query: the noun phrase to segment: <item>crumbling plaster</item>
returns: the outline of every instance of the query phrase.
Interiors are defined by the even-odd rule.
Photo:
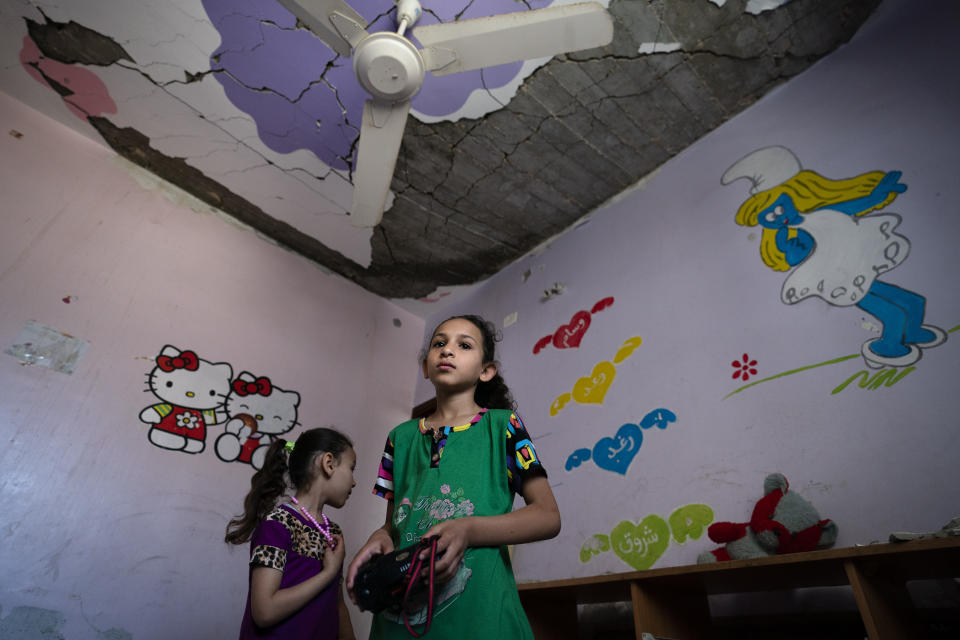
[[[763,12],[743,0],[718,3],[705,0],[613,0],[608,7],[615,19],[615,40],[604,49],[557,57],[533,73],[504,107],[481,118],[429,123],[408,121],[393,183],[394,203],[375,230],[350,230],[344,211],[350,200],[349,170],[316,172],[307,152],[282,156],[265,150],[247,121],[234,129],[193,110],[193,126],[165,124],[159,108],[144,125],[109,114],[88,114],[88,121],[113,150],[292,250],[387,298],[421,298],[441,288],[481,281],[565,229],[594,208],[630,186],[772,89],[800,72],[850,38],[880,0],[795,0]],[[138,114],[160,99],[180,103],[188,113],[191,101],[213,100],[216,92],[196,93],[211,85],[213,72],[197,52],[210,49],[212,35],[201,14],[192,16],[197,28],[156,46],[180,46],[180,69],[141,58],[148,49],[138,42],[135,52],[108,34],[72,21],[60,22],[41,13],[40,19],[27,21],[29,35],[47,59],[96,68],[111,88],[110,74],[142,74],[156,89],[156,96],[113,96],[119,100],[137,100]],[[287,197],[292,207],[316,206],[330,215],[283,219],[273,211]],[[190,137],[192,155],[176,154],[167,137]],[[68,98],[71,88],[46,77],[55,91]],[[203,160],[216,157],[218,170]]]

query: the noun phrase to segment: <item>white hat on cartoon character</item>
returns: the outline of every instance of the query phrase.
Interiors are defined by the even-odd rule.
[[[783,183],[797,175],[802,169],[799,161],[789,149],[781,146],[771,146],[751,152],[732,165],[722,176],[721,183],[726,185],[740,178],[748,178],[752,185],[749,193],[755,194]]]

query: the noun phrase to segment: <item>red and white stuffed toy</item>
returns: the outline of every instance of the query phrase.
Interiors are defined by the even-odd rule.
[[[704,563],[809,551],[829,547],[836,541],[838,530],[837,525],[829,519],[821,519],[812,504],[794,492],[789,491],[787,479],[781,474],[775,473],[767,476],[764,482],[764,496],[756,503],[750,521],[745,523],[719,522],[712,524],[708,529],[708,537],[715,542],[725,544],[720,548],[703,552],[698,557],[698,563]]]

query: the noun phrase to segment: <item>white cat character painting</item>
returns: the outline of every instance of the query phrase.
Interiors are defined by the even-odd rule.
[[[217,457],[226,462],[240,461],[251,465],[258,470],[262,468],[265,455],[269,446],[278,436],[292,430],[297,424],[300,395],[293,391],[286,391],[276,386],[266,377],[256,377],[245,370],[233,381],[231,390],[226,400],[226,412],[229,417],[223,434],[218,437],[215,444]]]
[[[151,426],[148,436],[151,443],[161,448],[195,454],[204,451],[207,427],[223,422],[227,416],[223,408],[224,401],[230,391],[232,368],[229,363],[213,363],[199,358],[195,352],[165,345],[156,359],[156,365],[148,375],[148,391],[153,393],[160,402],[144,408],[138,416],[141,421]]]

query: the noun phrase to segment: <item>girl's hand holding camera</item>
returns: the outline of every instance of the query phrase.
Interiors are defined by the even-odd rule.
[[[357,554],[349,566],[346,577],[346,586],[349,597],[354,604],[358,604],[354,593],[354,585],[356,574],[361,567],[375,556],[388,554],[394,550],[394,546],[391,537],[385,530],[381,528],[374,532]]]
[[[446,582],[454,578],[458,570],[460,562],[470,543],[469,537],[471,522],[470,517],[444,521],[432,526],[423,537],[438,536],[435,570],[434,576],[437,582]],[[426,561],[429,557],[429,551],[423,551],[420,556]]]

